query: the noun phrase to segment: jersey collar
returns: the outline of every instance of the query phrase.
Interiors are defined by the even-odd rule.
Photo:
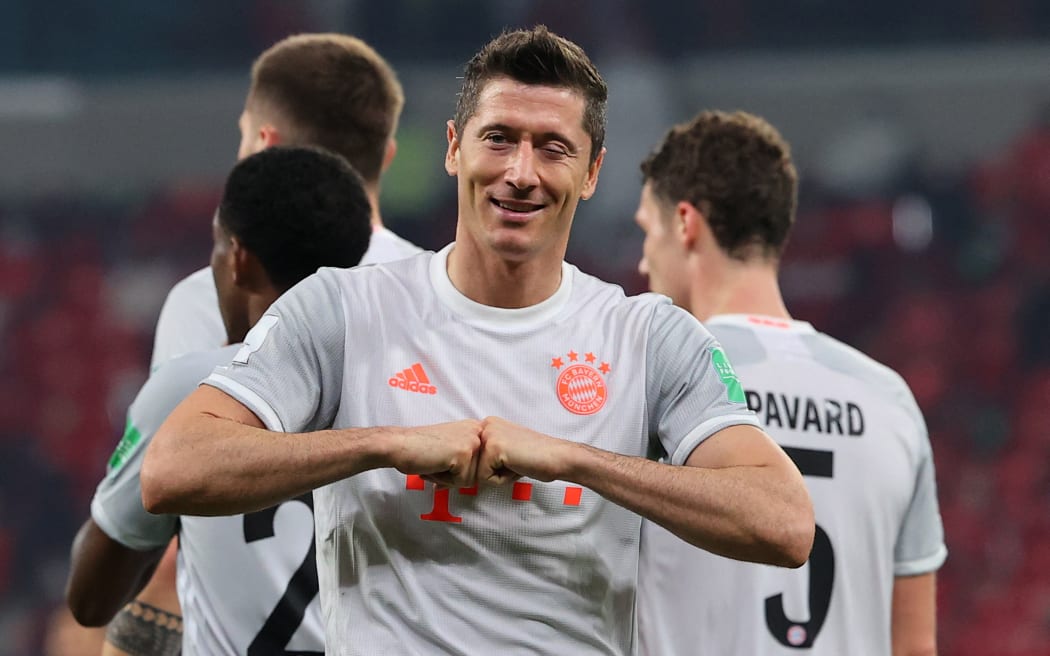
[[[452,283],[447,272],[447,262],[448,256],[454,246],[454,242],[434,254],[429,264],[429,274],[432,286],[440,301],[457,315],[470,322],[505,332],[523,332],[551,321],[562,311],[569,299],[572,289],[574,267],[563,261],[561,283],[554,294],[540,303],[523,308],[499,308],[480,304],[462,294]]]
[[[705,325],[722,325],[747,327],[753,329],[766,329],[796,334],[816,334],[815,328],[808,322],[755,314],[724,314],[709,317]]]

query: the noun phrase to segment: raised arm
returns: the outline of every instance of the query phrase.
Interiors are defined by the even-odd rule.
[[[143,504],[149,512],[203,515],[237,514],[258,510],[360,472],[381,467],[395,467],[404,473],[439,476],[448,475],[451,481],[472,482],[480,438],[480,422],[470,420],[408,429],[385,427],[318,431],[306,433],[285,433],[268,430],[252,411],[222,390],[203,384],[169,416],[148,447],[142,469]]]
[[[730,426],[715,433],[694,450],[683,467],[618,454],[541,434],[499,418],[485,419],[483,436],[484,448],[478,471],[479,481],[502,482],[508,474],[531,477],[543,481],[564,480],[588,487],[610,500],[662,526],[696,546],[727,557],[796,568],[807,560],[814,536],[814,518],[811,502],[799,471],[782,450],[760,429],[746,425]]]

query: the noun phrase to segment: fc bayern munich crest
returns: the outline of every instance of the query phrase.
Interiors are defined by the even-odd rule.
[[[570,412],[580,415],[593,415],[603,408],[608,398],[608,389],[604,379],[611,371],[611,365],[607,362],[602,362],[596,367],[594,363],[599,361],[598,357],[590,352],[582,354],[583,362],[580,362],[581,354],[571,351],[564,357],[553,357],[550,366],[560,371],[556,384],[556,390],[560,403]]]

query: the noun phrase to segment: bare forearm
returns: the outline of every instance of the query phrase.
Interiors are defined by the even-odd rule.
[[[234,514],[258,510],[332,482],[381,465],[378,448],[386,429],[376,428],[292,434],[275,432],[212,416],[173,417],[161,427],[147,451],[141,474],[144,506],[151,512],[202,515]]]
[[[936,574],[931,572],[914,576],[900,576],[895,578],[893,592],[892,619],[892,643],[894,656],[937,656],[936,637]]]
[[[772,466],[741,466],[716,469],[703,467],[673,466],[608,452],[577,444],[568,479],[590,488],[608,499],[666,528],[688,542],[714,553],[737,559],[793,567],[801,565],[808,556],[813,536],[813,519],[811,503],[801,480]]]
[[[107,627],[103,656],[178,656],[181,651],[182,635],[183,631],[182,616],[137,600],[126,605]]]
[[[162,550],[138,551],[127,548],[108,537],[90,518],[84,524],[75,538],[71,552],[71,566],[66,588],[66,598],[68,606],[77,622],[85,626],[103,626],[144,586],[161,556]]]

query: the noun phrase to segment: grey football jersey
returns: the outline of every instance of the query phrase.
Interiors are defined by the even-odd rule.
[[[193,353],[169,361],[151,376],[130,407],[126,434],[111,460],[107,476],[98,487],[92,503],[92,517],[109,536],[131,548],[144,549],[164,545],[178,532],[179,540],[177,587],[184,620],[183,655],[245,655],[250,647],[267,652],[323,653],[323,633],[320,620],[313,538],[312,500],[309,496],[256,513],[226,517],[181,517],[149,514],[143,507],[139,474],[146,447],[167,416],[218,365],[227,363],[242,346],[234,345],[220,349]]]
[[[561,286],[551,298],[527,309],[500,309],[477,304],[454,289],[445,270],[449,247],[392,264],[349,270],[323,269],[283,296],[256,327],[230,365],[218,368],[206,382],[240,399],[272,429],[294,432],[327,428],[426,424],[496,415],[549,434],[636,456],[658,453],[680,465],[707,436],[735,423],[757,425],[733,371],[714,338],[692,317],[656,295],[626,297],[620,289],[563,264]],[[315,491],[319,578],[329,655],[531,654],[632,654],[635,646],[634,611],[640,517],[588,490],[564,481],[543,482],[525,479],[501,488],[440,489],[392,469],[378,469],[337,482]]]
[[[859,352],[815,330],[808,323],[763,317],[731,315],[715,317],[706,324],[725,346],[743,380],[749,405],[802,471],[814,504],[817,532],[810,562],[798,571],[737,562],[692,549],[657,525],[644,523],[639,578],[639,628],[642,651],[646,656],[739,655],[752,656],[806,654],[889,655],[893,578],[935,571],[947,557],[937,499],[931,450],[924,420],[905,382],[896,373]]]

